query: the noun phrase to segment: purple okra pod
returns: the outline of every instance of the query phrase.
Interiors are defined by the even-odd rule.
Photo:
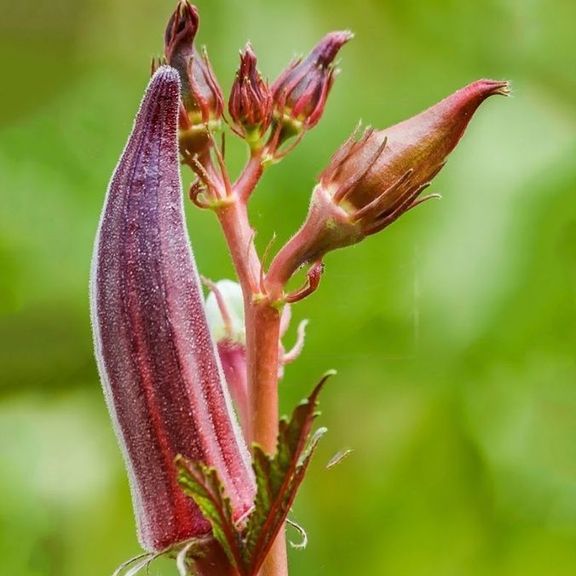
[[[210,525],[194,502],[183,493],[177,481],[175,458],[179,455],[215,468],[223,482],[237,521],[247,514],[252,506],[255,488],[249,455],[234,416],[214,344],[209,333],[199,279],[185,225],[177,143],[180,82],[175,69],[165,66],[157,70],[147,89],[127,144],[110,183],[94,251],[91,281],[91,313],[98,366],[108,406],[126,462],[142,547],[151,552],[162,551],[184,541],[210,533]]]

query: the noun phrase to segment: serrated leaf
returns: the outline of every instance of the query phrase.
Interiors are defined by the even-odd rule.
[[[233,513],[230,500],[225,494],[225,489],[216,469],[205,465],[201,462],[188,460],[180,455],[176,460],[176,464],[178,471],[178,481],[186,495],[193,499],[206,519],[210,522],[214,537],[222,547],[230,561],[242,576],[247,576],[247,563],[241,533],[237,528],[233,519]]]
[[[216,470],[200,462],[188,460],[181,456],[177,457],[178,480],[184,492],[193,499],[211,525],[214,537],[238,572],[240,576],[256,576],[288,514],[318,442],[327,429],[321,427],[311,436],[311,431],[316,412],[319,394],[326,381],[334,372],[327,372],[308,398],[295,408],[290,419],[281,419],[276,454],[268,455],[257,445],[253,445],[253,467],[255,474],[257,489],[254,507],[243,530],[235,524],[230,501],[226,496],[224,487]]]
[[[257,574],[280,529],[285,522],[318,441],[326,429],[320,429],[310,438],[313,421],[316,415],[318,396],[325,382],[335,372],[328,372],[321,380],[309,397],[295,408],[290,419],[282,419],[280,423],[277,451],[274,455],[268,455],[258,445],[254,445],[253,456],[253,466],[256,478],[257,490],[254,509],[248,520],[244,533],[244,540],[246,555],[249,559],[250,575]]]

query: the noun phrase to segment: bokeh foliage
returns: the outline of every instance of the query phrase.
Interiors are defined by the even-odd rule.
[[[324,118],[293,155],[267,174],[253,201],[253,219],[262,249],[276,231],[278,247],[302,220],[315,177],[359,119],[381,128],[419,111],[469,81],[482,77],[508,78],[513,81],[514,95],[510,100],[492,98],[480,109],[463,142],[433,186],[445,199],[412,212],[384,233],[354,248],[330,255],[320,291],[293,311],[311,320],[307,348],[281,384],[285,413],[308,392],[326,368],[338,368],[339,374],[324,391],[322,424],[329,428],[293,513],[311,536],[308,550],[292,552],[293,573],[300,575],[505,576],[574,575],[576,566],[576,72],[574,68],[576,4],[570,0],[490,0],[475,3],[452,0],[297,0],[287,3],[258,0],[198,0],[202,16],[201,41],[207,43],[222,86],[230,87],[239,48],[250,38],[266,75],[273,78],[294,54],[306,51],[329,29],[351,28],[357,37],[343,52],[342,68]],[[101,576],[138,551],[125,476],[96,377],[88,317],[87,282],[93,238],[107,182],[126,138],[147,78],[150,57],[160,51],[164,24],[173,6],[171,1],[69,0],[3,2],[0,21],[0,47],[4,56],[0,105],[0,564],[0,572],[17,576]],[[213,216],[189,209],[190,233],[202,273],[215,279],[231,276],[231,268]],[[332,470],[323,465],[343,447],[354,448],[351,456]],[[244,150],[232,144],[229,151],[233,167],[241,166]],[[158,563],[155,573],[174,574],[169,565]]]

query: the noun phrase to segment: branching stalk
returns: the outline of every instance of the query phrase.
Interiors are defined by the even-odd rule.
[[[233,202],[218,209],[217,213],[244,295],[246,331],[246,348],[248,372],[249,414],[245,436],[271,454],[275,452],[278,434],[279,414],[278,391],[280,322],[280,311],[262,291],[261,276],[262,265],[254,244],[254,233],[249,222],[246,201],[256,186],[263,172],[260,157],[254,154],[248,162],[245,169],[232,188]],[[261,570],[259,576],[288,576],[286,545],[282,529]]]

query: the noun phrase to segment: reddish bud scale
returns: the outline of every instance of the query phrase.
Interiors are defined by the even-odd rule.
[[[172,14],[168,22],[165,33],[165,54],[167,59],[179,62],[185,62],[192,56],[194,51],[193,44],[199,25],[199,15],[196,7],[185,1],[179,1],[175,10]]]
[[[106,398],[127,465],[142,546],[149,551],[159,551],[192,537],[207,534],[211,528],[192,500],[185,496],[178,485],[174,459],[179,454],[215,467],[225,485],[238,519],[252,506],[254,487],[248,454],[232,416],[230,401],[224,390],[222,374],[207,324],[198,276],[185,228],[177,146],[177,122],[179,99],[179,83],[177,71],[162,66],[152,78],[135,121],[133,130],[110,184],[95,247],[91,280],[92,323],[99,370]]]
[[[480,80],[464,87],[418,115],[384,130],[374,131],[358,146],[342,159],[336,158],[321,176],[321,186],[339,188],[357,180],[350,188],[339,193],[335,190],[336,197],[344,197],[351,210],[360,210],[389,189],[402,178],[406,178],[405,182],[388,195],[388,204],[385,208],[390,207],[409,190],[416,190],[427,184],[442,168],[448,156],[460,141],[468,124],[479,105],[488,97],[495,94],[508,94],[507,82],[488,80]],[[355,177],[365,171],[360,180]]]
[[[289,66],[271,86],[276,115],[281,119],[285,116],[302,123],[305,127],[310,128],[317,124],[323,113],[328,95],[333,83],[336,70],[334,66],[334,61],[341,47],[354,36],[350,31],[341,31],[327,34],[313,49],[305,59],[296,61]]]
[[[272,99],[270,90],[267,83],[263,79],[257,69],[257,60],[250,44],[247,44],[246,48],[240,55],[240,66],[231,90],[229,102],[229,112],[233,121],[244,136],[250,136],[252,132],[257,132],[257,137],[261,137],[267,130],[271,122],[272,106]]]
[[[506,82],[481,80],[464,87],[422,113],[380,132],[370,129],[358,140],[353,136],[338,150],[320,178],[320,182],[315,188],[307,220],[299,231],[280,252],[272,264],[269,274],[270,283],[277,289],[305,262],[320,260],[329,251],[356,243],[389,225],[404,213],[430,197],[418,198],[421,192],[441,169],[450,153],[458,143],[478,106],[489,96],[497,94],[508,94],[509,88]]]
[[[221,90],[216,79],[205,51],[201,55],[194,45],[195,38],[199,24],[199,17],[197,9],[186,0],[180,0],[168,23],[165,34],[165,55],[167,63],[179,72],[181,83],[181,94],[183,103],[189,117],[187,127],[186,122],[181,122],[181,128],[186,129],[197,124],[204,124],[212,120],[220,120],[223,110],[223,99]]]

